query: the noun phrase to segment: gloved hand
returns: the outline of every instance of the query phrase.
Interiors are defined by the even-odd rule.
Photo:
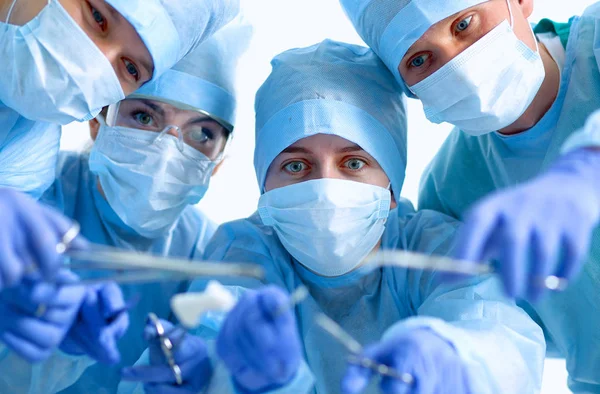
[[[407,373],[411,375],[414,380],[411,386],[398,379],[382,376],[380,387],[383,394],[470,394],[468,376],[462,362],[453,346],[430,329],[424,328],[418,328],[413,330],[399,334],[367,348],[360,356],[387,366],[400,374]],[[369,369],[350,363],[342,382],[342,394],[357,394],[362,392],[367,386],[374,372]]]
[[[282,387],[293,379],[300,365],[301,357],[301,344],[293,312],[287,308],[289,297],[280,288],[269,286],[261,290],[247,292],[228,315],[219,333],[217,340],[217,353],[228,368],[239,391],[257,393],[273,390]]]
[[[183,385],[177,385],[175,377],[162,352],[155,326],[150,323],[145,326],[144,335],[149,344],[149,350],[150,366],[140,366],[125,368],[121,371],[123,380],[144,382],[144,389],[146,394],[195,394],[201,392],[210,382],[213,370],[204,341],[200,338],[186,333],[182,338],[182,332],[178,330],[167,336],[174,343],[178,343],[174,352],[175,363],[180,367],[183,381]],[[167,321],[160,319],[166,333],[172,332],[173,325]]]
[[[86,354],[104,364],[117,364],[120,360],[120,353],[117,346],[117,342],[126,332],[129,325],[128,307],[125,303],[121,290],[117,284],[110,282],[105,284],[96,285],[87,287],[84,299],[77,318],[60,347],[65,353],[76,355]]]
[[[55,248],[72,225],[71,221],[52,209],[37,202],[25,194],[6,188],[0,188],[0,211],[2,215],[0,222],[0,291],[5,288],[17,285],[28,271],[36,266],[40,271],[35,278],[42,277],[50,282],[59,270],[64,259]],[[72,244],[78,248],[85,247],[85,243],[80,236]]]
[[[476,205],[468,214],[458,239],[459,243],[456,257],[471,261],[496,260],[508,296],[513,297],[525,296],[534,301],[544,292],[543,281],[549,275],[570,279],[579,272],[588,251],[592,232],[600,218],[600,151],[583,149],[573,152],[563,157],[543,175],[523,185],[494,194]]]
[[[66,270],[61,270],[55,278],[55,283],[42,282],[26,279],[18,286],[3,290],[0,294],[0,339],[11,349],[30,362],[39,362],[49,357],[62,341],[75,319],[85,294],[84,286],[65,284],[78,281],[77,276]]]

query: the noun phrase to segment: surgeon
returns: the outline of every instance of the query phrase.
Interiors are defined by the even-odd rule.
[[[598,232],[594,230],[599,218],[600,192],[598,142],[598,114],[591,116],[600,106],[600,75],[598,71],[598,27],[600,4],[594,4],[579,17],[573,17],[566,24],[543,20],[532,30],[527,19],[533,12],[534,2],[529,0],[408,1],[341,0],[343,7],[360,34],[388,66],[404,91],[422,101],[426,116],[435,123],[448,122],[456,127],[424,174],[421,183],[419,207],[438,210],[466,221],[456,255],[470,261],[496,260],[508,295],[525,297],[535,302],[533,311],[558,349],[567,359],[571,389],[577,392],[600,392],[599,354],[600,345],[595,329],[600,303],[598,295],[600,254]],[[564,294],[551,294],[541,300],[541,282],[548,274],[575,280]]]
[[[0,45],[0,58],[5,59],[0,66],[0,123],[4,129],[0,135],[0,156],[7,176],[0,178],[0,185],[14,187],[38,197],[52,183],[60,135],[59,126],[75,121],[85,121],[95,117],[104,106],[115,103],[170,68],[196,45],[208,37],[235,16],[239,7],[237,0],[215,1],[167,2],[159,0],[144,1],[102,0],[81,1],[67,0],[0,0],[0,30],[3,39]],[[15,157],[17,148],[22,156]],[[10,163],[11,167],[7,170],[5,163]]]
[[[0,233],[10,234],[2,241],[13,248],[0,248],[0,289],[19,283],[25,263],[21,253],[9,253],[10,249],[20,250],[23,243],[38,259],[37,263],[47,279],[56,271],[56,263],[62,259],[54,249],[57,242],[68,229],[67,220],[32,207],[32,202],[3,188],[18,190],[38,199],[54,180],[59,148],[60,126],[75,121],[91,120],[105,105],[114,104],[173,66],[187,53],[233,18],[239,11],[239,0],[166,1],[96,0],[0,0],[0,81],[0,205],[14,214],[17,226],[2,220]],[[39,240],[30,241],[33,232],[42,234]],[[32,212],[38,213],[32,221]]]
[[[248,46],[253,27],[238,18],[231,22],[155,81],[146,85],[124,100],[107,108],[107,116],[101,115],[90,122],[94,143],[90,151],[80,154],[65,152],[60,157],[56,181],[40,200],[58,209],[70,218],[80,223],[82,235],[93,243],[158,255],[188,259],[201,258],[205,247],[216,227],[209,219],[192,206],[200,200],[208,189],[210,179],[222,161],[235,124],[236,101],[235,96],[235,74],[238,60]],[[120,367],[135,363],[146,346],[142,334],[146,317],[150,311],[167,320],[170,316],[170,297],[178,292],[185,291],[190,282],[170,281],[158,283],[120,286],[126,300],[139,300],[129,311],[130,326],[115,352],[121,356],[113,366],[99,363],[88,368],[78,381],[83,362],[75,360],[69,368],[68,378],[76,382],[66,389],[64,393],[114,392],[120,378]],[[48,364],[33,367],[31,386],[37,387],[37,373],[47,368]],[[16,384],[5,388],[7,392],[24,392],[24,387]],[[102,349],[90,349],[88,355]],[[64,379],[63,374],[56,374],[56,378]],[[0,382],[0,393],[4,391]]]
[[[439,273],[378,266],[363,261],[373,249],[396,249],[443,255],[451,252],[457,223],[447,216],[431,211],[414,212],[408,202],[399,199],[406,167],[406,122],[403,98],[397,94],[394,79],[373,52],[366,48],[327,40],[313,46],[284,52],[272,60],[273,71],[256,95],[256,131],[255,170],[262,193],[256,213],[249,218],[222,225],[207,248],[207,258],[227,262],[251,262],[265,267],[266,281],[227,281],[234,295],[242,294],[233,310],[225,317],[213,313],[204,317],[195,335],[187,335],[174,350],[174,360],[181,369],[182,385],[177,385],[172,371],[155,344],[156,331],[146,330],[150,342],[149,365],[124,370],[124,379],[142,381],[146,393],[226,392],[247,393],[379,393],[371,371],[347,361],[350,353],[317,325],[316,317],[323,312],[339,324],[362,345],[370,345],[356,355],[386,365],[398,373],[396,377],[384,377],[379,386],[382,393],[539,393],[545,345],[541,329],[512,301],[503,297],[500,282],[492,277],[481,277],[453,285],[440,284]],[[303,284],[310,294],[306,300],[293,307],[287,294]],[[141,388],[122,383],[119,392],[126,393]],[[190,291],[202,290],[206,283],[200,280],[193,283]]]

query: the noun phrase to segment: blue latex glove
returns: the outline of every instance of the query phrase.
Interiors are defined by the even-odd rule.
[[[59,283],[68,283],[77,281],[77,277],[69,271],[63,270],[56,275],[56,283],[41,282],[25,279],[19,286],[3,290],[0,294],[0,339],[11,349],[30,362],[38,362],[47,358],[59,346],[75,319],[78,311],[85,295],[85,287],[75,285],[63,285]],[[40,309],[40,304],[46,307]]]
[[[88,287],[77,318],[60,347],[66,353],[76,355],[86,354],[100,362],[107,364],[115,364],[120,362],[120,353],[117,346],[117,342],[126,332],[129,325],[128,307],[125,303],[120,287],[114,283],[107,283]]]
[[[165,358],[158,341],[155,326],[149,323],[145,328],[144,333],[145,338],[149,343],[149,350],[150,366],[138,366],[123,369],[122,376],[124,380],[144,382],[144,389],[146,394],[195,394],[201,392],[208,384],[212,375],[212,367],[204,341],[198,337],[187,334],[182,337],[182,330],[177,330],[168,336],[173,343],[178,344],[174,353],[175,362],[181,369],[183,384],[177,386],[174,375]],[[167,334],[172,331],[173,325],[167,321],[160,319]]]
[[[0,291],[5,288],[17,285],[22,279],[28,266],[35,265],[39,270],[38,279],[41,273],[42,278],[51,281],[61,267],[64,257],[56,252],[56,246],[72,225],[71,221],[52,209],[37,202],[25,194],[6,188],[0,188],[0,211],[2,215],[0,222]],[[79,236],[72,244],[78,248],[85,247],[84,241]]]
[[[287,308],[289,297],[285,292],[275,286],[269,286],[259,291],[247,291],[228,315],[219,333],[217,340],[217,354],[222,359],[232,375],[234,382],[238,386],[238,391],[256,393],[274,390],[283,386],[293,379],[300,365],[301,357],[301,344],[293,311],[289,309],[283,309],[284,313],[277,313],[283,308]]]
[[[600,218],[600,151],[590,150],[579,150],[564,156],[544,174],[533,180],[518,187],[497,193],[477,204],[468,214],[459,236],[457,258],[473,261],[495,260],[508,295],[512,297],[526,296],[533,301],[537,300],[545,288],[541,282],[549,275],[570,279],[579,272],[588,251],[592,233]]]
[[[397,372],[411,374],[414,379],[412,386],[392,377],[382,377],[380,385],[382,393],[388,394],[470,394],[468,376],[462,362],[453,346],[430,329],[420,328],[391,337],[365,349],[361,356],[392,368]],[[357,394],[362,392],[367,386],[374,372],[368,369],[350,363],[342,382],[342,394]]]

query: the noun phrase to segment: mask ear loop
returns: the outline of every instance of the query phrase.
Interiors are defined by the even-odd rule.
[[[506,0],[508,7],[510,18],[510,25],[514,33],[514,15],[512,9],[512,7],[510,1],[512,0]],[[536,45],[536,52],[539,53],[540,51],[538,41],[534,31],[530,24],[529,26],[532,34]]]
[[[10,22],[10,18],[14,9],[15,6],[18,0],[13,0],[13,1],[8,11],[6,19],[6,23],[9,24]],[[50,2],[50,0],[48,0],[48,5]]]

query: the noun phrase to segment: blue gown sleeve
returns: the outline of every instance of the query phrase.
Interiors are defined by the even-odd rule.
[[[276,279],[274,259],[278,257],[279,250],[278,245],[269,244],[276,238],[272,237],[264,237],[251,220],[245,219],[220,226],[207,247],[204,258],[211,261],[256,263],[264,267],[266,272],[266,281],[239,278],[233,279],[219,278],[219,282],[226,286],[236,299],[240,298],[246,290],[263,286],[267,282],[281,282]],[[190,335],[196,335],[206,340],[214,368],[213,376],[205,392],[206,394],[237,393],[226,368],[216,355],[214,351],[214,344],[220,327],[226,316],[222,313],[208,313],[203,318],[199,327],[191,331]],[[303,359],[295,377],[286,386],[263,394],[302,394],[311,392],[314,384],[314,377],[308,365]],[[119,386],[119,394],[143,393],[142,383],[122,382]],[[210,280],[198,279],[193,282],[189,288],[190,292],[202,292]],[[147,365],[149,359],[146,351],[135,365]]]
[[[383,338],[419,327],[430,328],[453,345],[464,363],[469,374],[472,392],[480,394],[505,393],[540,393],[545,354],[545,342],[542,330],[514,301],[505,297],[499,279],[493,276],[480,276],[454,284],[446,284],[441,279],[439,272],[405,271],[405,285],[400,289],[410,301],[415,316],[398,322],[387,331]],[[405,227],[411,235],[407,237],[407,249],[432,254],[451,254],[454,247],[454,237],[457,224],[444,215],[429,211],[420,211]]]
[[[83,373],[88,367],[96,363],[96,361],[86,356],[73,356],[57,351],[48,359],[43,362],[35,364],[31,364],[10,350],[2,344],[0,344],[0,386],[0,393],[40,394],[41,393],[50,394],[57,393],[73,384]]]
[[[600,148],[600,109],[589,116],[584,127],[569,137],[562,147],[561,152],[563,154],[576,150],[584,148]]]

